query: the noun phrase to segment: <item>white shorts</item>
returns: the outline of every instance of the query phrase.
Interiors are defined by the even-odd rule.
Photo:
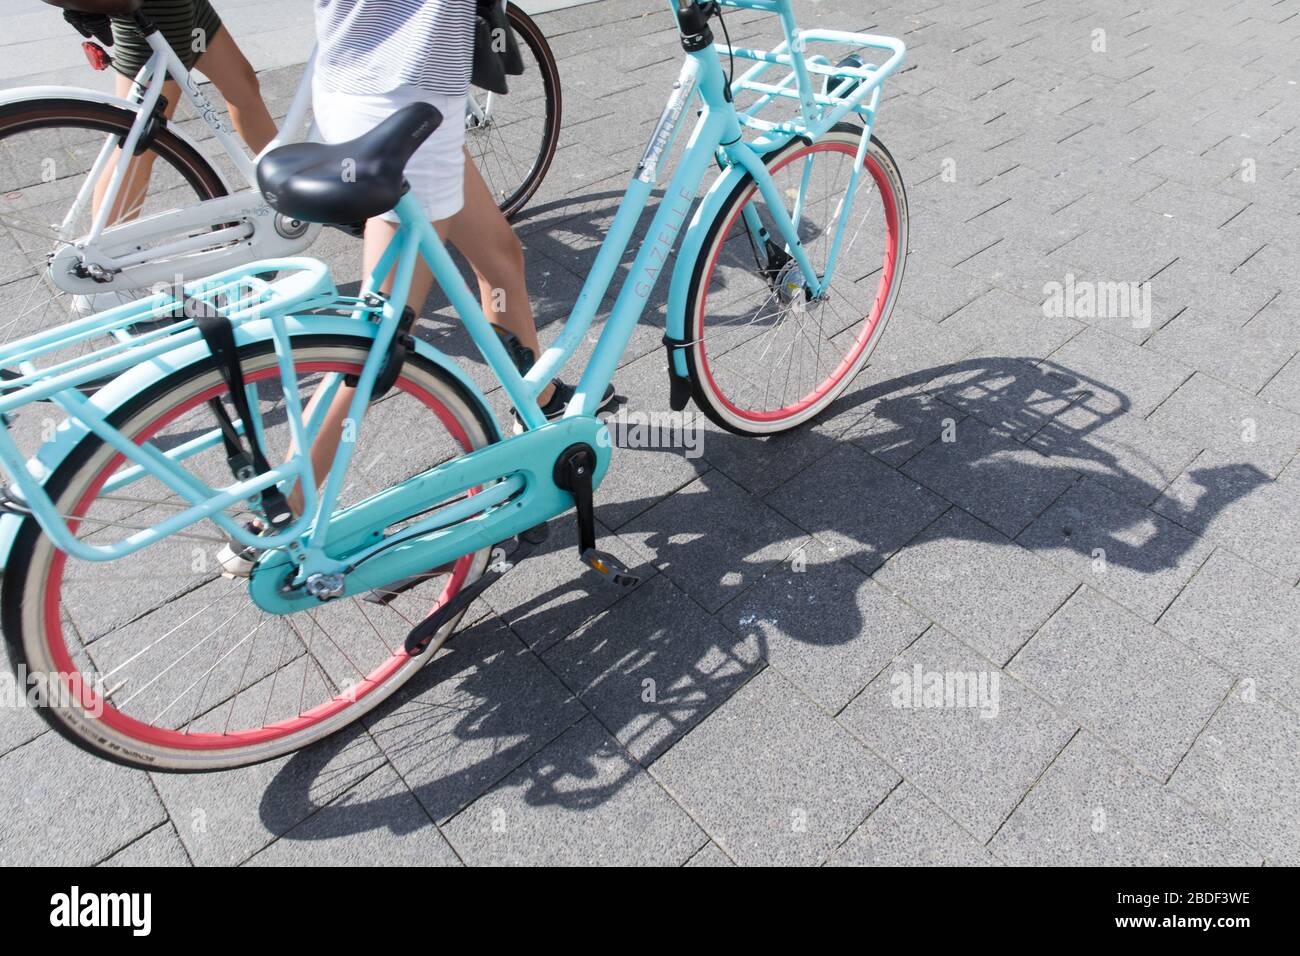
[[[463,206],[464,153],[466,95],[452,96],[410,87],[403,87],[381,94],[357,94],[328,91],[315,84],[313,91],[313,109],[323,140],[330,143],[344,142],[358,137],[371,130],[399,108],[414,102],[429,102],[443,114],[443,122],[407,163],[405,175],[412,192],[430,221],[438,221],[456,214]],[[381,218],[396,221],[396,213],[387,213]]]

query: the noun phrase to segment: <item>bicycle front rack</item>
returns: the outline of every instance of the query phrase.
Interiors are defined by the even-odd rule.
[[[823,29],[801,30],[796,26],[790,0],[719,0],[723,6],[775,13],[782,23],[784,40],[772,50],[760,50],[717,43],[720,54],[754,62],[752,66],[731,82],[733,95],[747,93],[756,96],[754,103],[736,109],[743,125],[764,134],[799,134],[811,129],[827,129],[850,113],[861,116],[868,132],[872,127],[884,80],[898,70],[906,54],[903,42],[890,37]],[[758,112],[782,100],[797,101],[799,118],[774,122],[757,117]],[[835,63],[823,53],[808,54],[810,45],[841,47],[847,55]],[[857,52],[867,50],[887,54],[879,64],[867,62]],[[770,72],[783,67],[786,73],[778,79],[769,78]]]

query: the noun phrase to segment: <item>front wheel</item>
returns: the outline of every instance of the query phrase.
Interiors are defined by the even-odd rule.
[[[786,249],[767,206],[750,175],[738,183],[711,223],[693,274],[687,304],[687,340],[693,343],[684,350],[696,403],[717,424],[736,433],[764,436],[796,427],[820,413],[845,390],[880,340],[901,286],[908,239],[908,215],[903,181],[893,158],[878,140],[871,138],[850,204],[849,190],[862,130],[842,122],[813,144],[793,140],[765,161],[813,266],[823,278],[840,235],[831,280],[821,295],[812,298],[800,269]]]
[[[418,671],[459,622],[448,623],[425,654],[411,658],[402,643],[412,626],[479,576],[489,560],[487,549],[467,554],[451,566],[434,569],[389,604],[344,597],[291,615],[267,614],[251,601],[247,579],[222,577],[217,555],[225,536],[208,521],[110,563],[82,561],[62,553],[30,518],[19,530],[4,579],[0,610],[12,661],[46,692],[40,713],[56,730],[84,749],[115,761],[148,769],[188,771],[233,767],[270,759],[319,740],[368,712]],[[495,439],[489,412],[446,373],[415,354],[409,357],[391,391],[372,405],[354,438],[353,457],[339,504],[342,508]],[[148,476],[132,481],[122,455],[93,435],[83,439],[47,481],[47,490],[76,536],[99,545],[113,544],[174,514],[184,504],[168,486]],[[199,449],[184,460],[185,469],[214,488],[231,481],[208,403],[221,400],[235,418],[228,388],[212,362],[202,361],[172,374],[120,407],[109,419],[128,439],[164,450]],[[254,393],[268,459],[283,461],[291,446],[278,367],[270,342],[241,349],[245,379]],[[338,378],[360,374],[371,340],[320,335],[295,338],[293,356],[303,400]]]

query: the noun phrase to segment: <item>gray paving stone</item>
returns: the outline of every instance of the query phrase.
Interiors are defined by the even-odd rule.
[[[1190,259],[1181,259],[1151,279],[1153,312],[1152,332],[1189,306],[1195,306],[1199,311],[1239,326],[1243,325],[1268,305],[1278,293],[1275,288],[1243,279],[1227,270],[1214,270]]]
[[[171,823],[166,822],[104,860],[100,865],[112,867],[187,867],[192,865]]]
[[[909,608],[825,546],[815,543],[797,551],[791,560],[775,567],[756,586],[718,613],[723,625],[737,633],[756,637],[764,658],[806,694],[833,714],[840,710],[898,653],[911,643],[930,625],[927,618]]]
[[[999,288],[991,290],[945,319],[940,325],[967,347],[964,353],[967,357],[987,358],[1044,358],[1082,331],[1083,325],[1069,318],[1045,315],[1042,295],[1032,302]],[[1049,275],[1042,282],[1051,281],[1056,277]]]
[[[987,842],[1041,772],[1068,741],[1076,726],[1058,715],[1038,697],[940,628],[935,628],[902,654],[845,709],[838,720],[982,842]],[[953,697],[930,697],[932,681],[939,688],[953,687]]]
[[[1079,383],[1072,378],[1044,370],[1029,358],[975,357],[958,362],[935,377],[928,385],[927,391],[937,396],[948,406],[1020,441],[1026,441],[1080,401]]]
[[[1085,730],[1075,737],[1028,794],[988,846],[996,856],[1013,865],[1054,866],[1254,866],[1262,862],[1260,854],[1230,834],[1227,829],[1133,767]]]
[[[909,250],[906,265],[907,308],[936,323],[942,321],[987,291],[990,283],[965,270],[954,269],[942,261],[941,257],[917,250]]]
[[[1297,355],[1272,378],[1259,392],[1259,397],[1275,404],[1283,406],[1292,411],[1300,411],[1300,355]]]
[[[859,388],[864,379],[877,385],[895,377],[919,377],[958,360],[964,355],[967,347],[963,339],[939,322],[907,309],[895,308],[884,333],[871,358],[870,367],[858,376],[849,391]]]
[[[1283,290],[1269,300],[1266,304],[1251,315],[1242,325],[1243,329],[1257,331],[1281,343],[1288,344],[1295,348],[1300,348],[1300,326],[1295,320],[1297,313],[1300,309],[1300,293],[1295,290]]]
[[[0,642],[0,688],[4,689],[7,705],[11,700],[13,705],[0,707],[0,756],[32,740],[46,732],[48,725],[34,709],[26,705],[26,689],[15,672],[7,642]]]
[[[453,866],[461,863],[422,807],[391,766],[385,764],[252,857],[247,866]]]
[[[862,405],[847,401],[837,409],[838,401],[828,408],[825,417],[820,416],[815,427],[800,428],[762,439],[730,433],[699,417],[703,432],[702,446],[707,462],[752,495],[764,496],[813,464],[835,448],[838,434],[864,415]]]
[[[244,861],[378,768],[384,758],[362,729],[354,727],[298,753],[262,764],[217,773],[195,774],[154,774],[150,776],[189,856],[196,865],[234,865]]]
[[[997,663],[1005,663],[1072,593],[1076,585],[1068,576],[1040,560],[992,528],[959,509],[952,509],[877,572],[874,580],[894,592]]]
[[[622,587],[611,583],[579,560],[577,523],[572,513],[550,521],[548,538],[532,554],[484,592],[484,599],[529,647],[539,654],[627,594]],[[614,555],[626,564],[643,581],[657,573],[657,568],[642,559],[633,547],[597,523],[597,547]]]
[[[1252,322],[1244,328],[1238,328],[1216,315],[1207,315],[1194,304],[1154,334],[1145,347],[1166,354],[1221,380],[1251,393],[1258,392],[1295,354],[1295,347],[1288,341],[1281,341],[1256,331]]]
[[[594,718],[581,721],[447,824],[445,834],[470,865],[557,865],[650,866],[683,865],[708,840],[699,828],[625,752]]]
[[[1248,204],[1234,197],[1218,194],[1202,189],[1191,188],[1169,180],[1137,200],[1137,204],[1158,214],[1194,220],[1215,227],[1222,226],[1245,209]]]
[[[760,644],[754,636],[729,633],[661,575],[655,578],[544,654],[546,662],[638,761],[647,765],[738,689],[760,666]]]
[[[938,207],[944,211],[937,215],[927,215],[924,207],[910,207],[909,240],[909,252],[919,252],[944,266],[951,268],[993,244],[1000,238],[996,233],[954,219],[964,218],[961,210],[948,204],[957,198],[955,184],[948,184],[938,191],[942,204]],[[995,203],[979,195],[973,202],[967,202],[968,212],[972,215]],[[925,201],[919,194],[924,191],[913,185],[908,188],[913,201]]]
[[[1049,702],[1134,760],[1142,769],[1163,781],[1168,778],[1226,694],[1232,680],[1226,672],[1085,586],[1074,595],[1007,666],[1007,670],[1046,697]]]
[[[1300,523],[1300,503],[1293,480],[1270,481],[1257,467],[1207,452],[1201,455],[1166,490],[1153,506],[1154,510],[1196,534],[1226,545],[1237,554],[1290,580],[1300,577],[1300,556],[1294,544]]]
[[[1300,644],[1295,638],[1300,632],[1300,591],[1222,548],[1216,550],[1158,622],[1159,627],[1240,677],[1254,682],[1258,689],[1294,709],[1300,709]]]
[[[144,773],[119,766],[82,751],[56,734],[48,734],[0,757],[0,798],[7,809],[0,823],[0,865],[42,866],[57,861],[64,864],[88,866],[112,854],[165,822],[166,814]]]
[[[1293,292],[1300,288],[1300,280],[1296,276],[1294,268],[1294,250],[1278,243],[1268,243],[1238,267],[1232,271],[1232,276],[1248,281]]]
[[[834,853],[827,865],[836,866],[994,866],[998,863],[976,839],[931,802],[917,789],[904,781]]]
[[[652,766],[651,772],[730,857],[740,864],[816,864],[824,861],[900,781],[898,777],[770,667],[730,698],[724,705]]]
[[[1181,433],[1236,462],[1254,465],[1270,476],[1276,476],[1300,448],[1300,416],[1201,374],[1195,374],[1150,416],[1150,421]]]
[[[582,717],[586,711],[567,690],[499,621],[491,618],[457,635],[432,662],[391,700],[365,721],[372,737],[427,811],[439,824],[454,815]]]
[[[956,266],[957,270],[976,277],[1039,308],[1044,301],[1044,285],[1051,281],[1058,281],[1059,265],[1047,260],[1043,254],[1016,238],[1007,238]],[[983,225],[987,223],[982,216],[974,222]]]
[[[758,498],[752,496],[716,470],[707,473],[619,530],[621,535],[677,585],[711,613],[753,584],[769,565],[788,556],[806,537],[805,533]]]
[[[897,468],[940,437],[945,430],[955,426],[966,415],[953,406],[938,400],[931,387],[931,374],[950,366],[943,365],[937,369],[931,365],[918,373],[902,374],[892,367],[868,367],[859,378],[876,378],[878,385],[868,391],[869,398],[861,405],[868,412],[845,431],[843,437],[887,464]]]
[[[969,418],[953,430],[953,441],[936,441],[902,467],[904,473],[1013,538],[1078,478],[1077,471],[1061,466],[1007,435]]]
[[[1255,695],[1239,684],[1202,733],[1169,782],[1170,789],[1227,824],[1240,838],[1264,854],[1270,865],[1296,865],[1300,857],[1300,718],[1261,695]]]
[[[1091,392],[1082,396],[1069,408],[1051,418],[1026,443],[1061,466],[1065,465],[1143,505],[1150,505],[1199,455],[1200,445],[1181,434],[1126,412],[1106,393]]]
[[[1211,544],[1149,509],[1132,504],[1100,484],[1085,479],[1072,487],[1016,539],[1017,543],[1108,596],[1151,623],[1157,620],[1212,551]]]
[[[689,867],[732,867],[736,864],[714,843],[710,842],[693,856],[685,865]]]
[[[1125,406],[1125,411],[1144,419],[1192,375],[1192,369],[1149,349],[1136,346],[1119,337],[1090,327],[1051,354],[1050,360],[1066,374],[1074,376],[1082,388],[1092,385],[1100,391],[1113,392]]]
[[[946,509],[947,503],[920,485],[852,445],[843,445],[767,498],[772,506],[815,536],[818,541],[834,553],[869,573]]]
[[[1092,229],[1053,252],[1048,258],[1062,263],[1062,273],[1069,266],[1075,266],[1113,282],[1143,282],[1179,258],[1179,249],[1166,241],[1153,241],[1153,237],[1129,231],[1123,223],[1112,223]],[[1063,275],[1058,281],[1064,281]]]

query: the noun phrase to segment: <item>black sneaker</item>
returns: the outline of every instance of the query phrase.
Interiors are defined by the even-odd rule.
[[[554,379],[553,383],[555,387],[552,395],[545,405],[541,406],[541,410],[547,421],[557,420],[563,416],[565,409],[575,393],[576,389],[558,379]],[[608,410],[615,405],[616,393],[612,382],[607,387],[595,412],[597,413]],[[514,420],[514,434],[521,434],[525,429],[517,411],[512,409]]]

